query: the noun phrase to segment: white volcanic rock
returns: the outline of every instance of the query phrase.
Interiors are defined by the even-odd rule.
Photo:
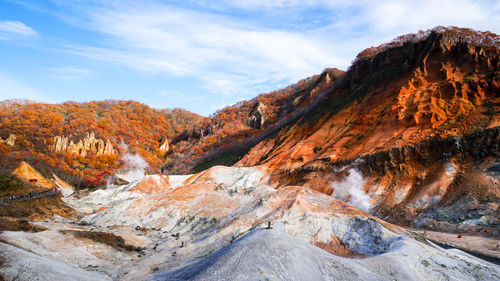
[[[380,220],[332,197],[305,187],[295,186],[277,187],[269,183],[269,175],[261,168],[242,168],[217,166],[195,175],[185,176],[146,176],[142,181],[95,191],[79,198],[75,194],[62,199],[69,205],[86,214],[80,221],[85,225],[79,226],[57,221],[36,223],[52,230],[36,233],[22,234],[6,233],[7,240],[23,249],[82,268],[87,263],[98,266],[95,270],[112,278],[123,280],[142,280],[154,273],[165,273],[180,269],[173,275],[160,275],[156,277],[183,276],[194,269],[180,268],[194,262],[207,275],[193,275],[195,280],[225,280],[215,278],[227,276],[231,280],[246,276],[251,280],[260,279],[295,280],[290,276],[299,276],[302,280],[333,279],[337,276],[343,276],[347,279],[362,279],[437,280],[441,279],[470,280],[477,278],[492,280],[500,276],[498,266],[469,257],[460,252],[446,251],[432,244],[427,245],[411,238],[413,233]],[[141,248],[137,251],[123,251],[88,240],[80,246],[73,236],[55,230],[69,229],[106,232],[120,236],[130,245]],[[253,230],[267,226],[270,221],[274,230],[266,232]],[[77,242],[78,256],[67,246]],[[229,245],[215,258],[210,254]],[[306,265],[314,270],[299,267],[301,261]],[[238,266],[238,252],[244,257]],[[262,268],[262,275],[250,275],[259,273],[258,268]],[[251,273],[251,265],[259,267]],[[236,243],[247,233],[252,234]],[[204,256],[213,259],[203,261]],[[246,246],[243,241],[253,242]],[[223,272],[219,276],[213,272]]]
[[[128,185],[118,186],[109,186],[105,189],[97,190],[88,194],[88,195],[81,198],[71,197],[67,197],[62,200],[75,209],[84,213],[90,214],[103,207],[109,207],[109,206],[141,197],[141,193],[131,192],[128,191],[138,183],[136,182]]]
[[[387,253],[363,259],[352,259],[335,256],[312,245],[285,233],[275,230],[257,229],[229,245],[202,259],[168,273],[162,273],[152,276],[149,280],[298,280],[452,280],[496,280],[500,273],[500,268],[466,255],[459,251],[446,251],[435,247],[422,244],[408,238],[402,238],[395,241],[390,245]]]
[[[69,184],[61,179],[56,175],[53,173],[52,172],[53,181],[60,190],[64,197],[67,197],[74,193],[74,187]]]
[[[116,251],[110,246],[92,241],[88,239],[79,239],[74,237],[71,233],[65,234],[55,230],[49,230],[37,233],[17,232],[6,231],[2,234],[2,238],[13,245],[20,247],[30,252],[35,253],[41,256],[47,256],[74,265],[84,268],[89,265],[94,266],[99,266],[101,270],[111,273],[115,267],[132,259],[132,255],[121,251]]]
[[[0,143],[6,143],[4,144],[11,146],[12,148],[15,144],[16,136],[17,135],[11,134],[4,140],[0,137]]]
[[[209,256],[170,273],[155,275],[151,280],[291,280],[383,280],[382,276],[372,271],[366,269],[358,262],[337,257],[310,244],[285,233],[275,230],[257,229],[244,236],[233,243],[213,253]]]
[[[107,280],[113,280],[109,277],[102,273],[82,269],[74,265],[70,265],[67,261],[56,259],[46,255],[42,255],[3,243],[0,243],[0,255],[3,262],[0,266],[0,272],[5,280],[38,280],[43,281],[66,280],[84,281]]]

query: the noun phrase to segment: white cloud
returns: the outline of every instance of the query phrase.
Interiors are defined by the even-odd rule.
[[[309,34],[270,28],[263,28],[251,22],[222,15],[200,12],[162,5],[150,6],[152,7],[101,9],[89,15],[89,28],[109,36],[105,46],[70,46],[69,51],[82,56],[105,61],[152,73],[180,76],[191,76],[202,81],[205,89],[227,96],[239,96],[250,89],[257,89],[265,85],[288,84],[318,72],[327,66],[345,64],[345,62],[331,51],[331,45]]]
[[[87,69],[70,66],[66,66],[62,67],[54,67],[46,68],[49,77],[60,79],[74,80],[81,79],[87,77],[92,73],[91,71]]]
[[[451,25],[474,28],[482,30],[487,29],[498,32],[500,28],[500,2],[487,0],[444,0],[440,1],[428,0],[381,0],[377,1],[363,0],[356,1],[338,0],[223,0],[226,4],[246,10],[277,10],[282,9],[304,11],[311,8],[316,9],[329,10],[333,16],[331,24],[348,23],[343,26],[348,29],[362,26],[375,32],[389,32],[393,34],[406,30],[406,32],[415,32],[419,29],[427,29],[439,25]]]
[[[16,21],[0,21],[0,39],[4,40],[9,38],[13,36],[25,36],[29,37],[38,36],[37,32],[33,29],[25,25],[24,23]]]
[[[224,2],[234,6],[246,9],[271,9],[289,7],[315,7],[319,6],[323,7],[356,6],[359,1],[337,0],[225,0]],[[360,2],[366,2],[365,0]]]
[[[232,0],[212,1],[192,0],[182,8],[150,1],[141,3],[121,1],[120,5],[105,3],[80,6],[78,1],[71,4],[78,11],[66,22],[101,33],[105,38],[94,44],[66,46],[67,52],[157,75],[188,77],[201,84],[202,88],[225,99],[239,100],[252,97],[259,93],[280,87],[319,72],[326,67],[336,67],[346,69],[357,54],[365,48],[383,43],[403,34],[433,27],[437,25],[453,25],[500,32],[500,4],[491,1],[445,0],[438,2],[429,0],[417,1],[405,1],[385,0],[380,1],[314,0],[299,1],[295,0]],[[259,17],[261,12],[274,20],[274,24],[268,24]],[[308,24],[317,16],[322,17],[321,24]]]
[[[427,29],[439,25],[447,26],[450,25],[469,27],[480,29],[492,29],[500,30],[500,10],[498,6],[496,7],[489,5],[488,1],[454,0],[448,0],[434,1],[430,0],[418,1],[390,1],[383,1],[373,6],[373,12],[369,14],[368,21],[374,24],[375,28],[382,32],[399,32],[403,31],[410,32],[416,32],[416,29]]]

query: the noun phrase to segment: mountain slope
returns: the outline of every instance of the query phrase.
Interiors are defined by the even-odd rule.
[[[437,220],[434,227],[453,230],[457,225],[441,225],[440,221],[458,223],[485,216],[486,226],[493,227],[499,224],[497,206],[500,194],[497,168],[499,155],[500,87],[499,37],[495,34],[478,32],[468,29],[438,27],[427,32],[399,37],[394,42],[362,52],[346,74],[337,82],[325,100],[298,120],[289,124],[277,133],[255,146],[237,165],[242,166],[262,165],[271,171],[276,182],[281,185],[304,185],[329,194],[335,194],[349,178],[361,173],[360,180],[352,184],[360,186],[374,213],[398,223],[417,223],[413,220],[417,215],[430,220],[416,225],[432,225]],[[491,228],[477,228],[491,234]],[[440,206],[453,204],[447,211]],[[451,216],[452,210],[460,210]],[[430,209],[439,202],[436,209]]]
[[[321,74],[312,76],[301,80],[297,83],[280,90],[265,94],[261,94],[255,98],[232,105],[219,110],[204,120],[186,129],[172,139],[172,148],[169,155],[171,160],[166,163],[165,167],[171,174],[180,173],[198,172],[215,165],[233,165],[252,147],[265,137],[269,135],[300,115],[308,108],[319,101],[325,92],[332,87],[345,72],[334,68],[324,70]]]
[[[47,175],[55,172],[63,179],[79,187],[93,187],[103,185],[108,176],[124,166],[120,158],[128,152],[140,155],[148,164],[147,172],[188,173],[194,169],[200,170],[218,164],[231,165],[254,144],[312,102],[326,89],[332,86],[336,80],[343,72],[336,69],[327,69],[321,74],[304,79],[286,88],[266,94],[262,94],[249,101],[244,101],[220,110],[209,117],[203,117],[182,109],[158,110],[134,101],[117,101],[113,100],[83,103],[69,102],[61,104],[48,104],[26,101],[0,101],[0,169],[10,172],[18,165],[20,160],[25,160]],[[225,161],[216,162],[221,154],[225,154]]]
[[[124,185],[110,186],[106,189],[65,196],[62,200],[85,215],[80,220],[64,220],[56,218],[31,223],[47,231],[31,232],[4,231],[1,236],[0,253],[7,253],[13,257],[3,256],[8,261],[0,264],[0,271],[7,278],[14,276],[15,270],[23,269],[24,279],[53,275],[52,279],[65,279],[68,268],[75,268],[76,277],[83,279],[92,276],[117,280],[143,280],[147,278],[161,280],[221,280],[239,278],[257,279],[266,277],[281,280],[349,279],[358,278],[366,280],[434,280],[442,278],[454,280],[493,280],[499,277],[499,267],[456,250],[445,250],[430,243],[423,236],[380,220],[332,197],[304,187],[292,186],[275,187],[269,184],[269,174],[255,167],[242,168],[218,166],[191,176],[163,176],[162,191],[154,192],[139,187],[149,185],[156,175]],[[264,229],[270,221],[273,230]]]
[[[12,171],[23,159],[47,176],[55,172],[63,179],[77,186],[95,186],[105,184],[106,176],[122,166],[119,155],[129,151],[140,154],[149,163],[151,171],[159,172],[159,168],[165,161],[164,157],[168,144],[168,139],[202,117],[181,109],[167,110],[157,110],[134,101],[111,101],[81,103],[69,102],[61,104],[47,104],[32,102],[4,101],[0,103],[0,137],[13,141],[0,143],[0,170]],[[123,148],[126,143],[129,148]]]
[[[240,163],[249,164],[269,162],[279,154],[279,159],[291,157],[289,162],[298,162],[297,158],[302,157],[302,164],[313,158],[330,157],[333,161],[354,158],[359,155],[384,150],[390,147],[399,147],[435,137],[462,135],[475,131],[500,125],[498,110],[500,103],[499,40],[495,41],[492,46],[473,41],[469,42],[464,34],[470,30],[454,28],[439,32],[434,31],[417,41],[408,41],[400,46],[391,47],[371,57],[357,60],[332,90],[327,99],[300,120],[287,126],[279,135],[272,139],[277,143],[266,157],[258,158],[249,156]],[[291,145],[282,145],[287,138],[301,142]],[[290,146],[294,148],[285,154],[279,152],[286,151]],[[279,143],[281,150],[275,151]]]
[[[0,273],[6,279],[14,279],[20,270],[24,279],[68,279],[68,271],[74,270],[76,279],[151,280],[296,279],[435,280],[495,280],[500,278],[499,266],[471,256],[456,249],[445,250],[429,241],[425,230],[419,233],[401,225],[419,228],[445,230],[450,234],[432,233],[433,241],[441,242],[452,235],[457,246],[494,259],[500,254],[495,242],[499,234],[500,158],[498,39],[496,35],[464,29],[440,27],[430,31],[401,37],[390,43],[362,52],[347,73],[330,69],[288,88],[228,107],[207,118],[182,112],[158,111],[134,102],[102,102],[56,105],[4,103],[10,111],[0,113],[1,129],[0,154],[2,188],[16,182],[15,187],[38,188],[31,180],[43,178],[59,186],[69,186],[51,173],[75,175],[87,180],[89,186],[97,185],[113,174],[106,187],[63,192],[54,202],[29,200],[1,202],[3,214],[29,220],[1,218],[0,255]],[[27,160],[16,173],[29,182],[22,181],[10,174],[15,164]],[[163,169],[166,174],[145,174],[145,163],[134,152],[144,157],[150,166],[148,173]],[[201,169],[197,174],[171,175],[176,169],[186,173],[193,169]],[[245,154],[235,167],[213,166],[221,162],[231,164]],[[122,171],[126,159],[135,161]],[[11,131],[25,132],[26,136],[15,136]]]
[[[497,278],[499,269],[487,270],[475,270],[473,265],[478,266],[479,261],[462,255],[458,252],[439,252],[430,246],[419,245],[411,240],[404,240],[394,243],[388,253],[366,259],[350,259],[334,256],[292,236],[275,230],[258,229],[253,231],[231,244],[196,262],[169,273],[156,275],[154,280],[233,280],[237,278],[255,280],[267,279],[276,280],[434,280],[442,278],[453,280],[471,280]],[[468,274],[469,269],[474,272],[475,277]]]

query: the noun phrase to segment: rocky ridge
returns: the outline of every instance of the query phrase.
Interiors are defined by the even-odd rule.
[[[16,135],[12,134],[10,134],[4,141],[0,136],[0,143],[6,143],[4,144],[11,146],[12,148],[15,144],[16,139]]]
[[[18,278],[65,279],[72,269],[75,273],[72,278],[82,280],[132,280],[177,278],[191,280],[218,280],[221,276],[242,278],[313,279],[344,277],[371,280],[413,279],[492,280],[500,279],[500,267],[455,249],[446,250],[427,239],[426,235],[398,225],[455,233],[456,239],[473,237],[464,249],[484,245],[484,236],[488,236],[488,249],[479,252],[495,257],[499,255],[494,241],[498,240],[500,188],[499,65],[498,37],[490,33],[479,33],[466,29],[440,28],[400,38],[391,43],[361,53],[347,73],[329,76],[336,71],[329,70],[314,79],[304,80],[307,85],[289,97],[266,102],[265,98],[256,100],[254,105],[230,108],[177,139],[155,138],[153,144],[166,152],[153,155],[158,160],[191,141],[212,140],[227,127],[253,128],[255,133],[227,146],[221,152],[236,153],[246,147],[253,147],[234,167],[215,166],[192,175],[144,175],[143,169],[127,183],[112,180],[105,188],[64,194],[65,206],[83,215],[78,219],[56,217],[32,222],[40,232],[4,231],[0,240],[0,253],[8,253],[13,257],[0,264],[1,272],[8,278],[16,278],[16,271],[25,274]],[[75,155],[104,153],[106,142],[85,146],[82,139]],[[26,180],[40,177],[26,165],[16,173]],[[225,123],[224,113],[240,112],[242,117],[234,123]],[[60,135],[55,143],[67,150],[72,142]],[[203,155],[221,156],[217,143]],[[310,266],[301,269],[301,262]]]
[[[498,221],[487,218],[496,216],[496,208],[499,198],[498,177],[495,173],[498,162],[498,125],[500,121],[500,71],[498,41],[491,33],[483,41],[473,37],[468,29],[449,28],[432,30],[414,40],[400,42],[366,57],[361,56],[337,83],[324,100],[299,119],[287,125],[276,134],[257,144],[236,166],[260,165],[271,172],[271,177],[280,185],[302,185],[331,195],[345,186],[347,180],[356,178],[359,172],[359,181],[352,184],[363,187],[358,192],[366,195],[374,213],[393,222],[453,230],[469,219],[478,219],[484,216],[488,229],[476,228],[492,235]],[[445,206],[449,206],[447,213],[460,203],[459,199],[471,202],[457,210],[457,218],[442,216]],[[428,219],[438,219],[436,223],[421,223]],[[451,224],[442,226],[443,220]],[[413,221],[419,216],[426,218]]]

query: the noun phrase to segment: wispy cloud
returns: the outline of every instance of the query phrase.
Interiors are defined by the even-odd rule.
[[[332,7],[358,5],[353,3],[358,1],[334,0],[327,1],[323,0],[277,0],[273,1],[265,0],[226,0],[222,2],[241,8],[248,9],[271,9],[293,7]]]
[[[63,79],[72,80],[79,79],[87,77],[92,73],[91,71],[87,69],[70,66],[64,66],[62,67],[51,67],[44,69],[47,71],[47,75],[50,77],[59,79]]]
[[[107,35],[109,44],[102,46],[72,46],[67,51],[83,56],[122,65],[143,71],[178,76],[190,76],[202,81],[205,89],[226,96],[241,96],[242,93],[259,89],[264,85],[286,84],[320,71],[327,65],[340,65],[346,63],[330,51],[329,44],[306,34],[272,28],[264,28],[247,21],[227,16],[162,5],[137,8],[103,8],[89,14],[89,28]]]
[[[379,4],[373,6],[373,12],[369,14],[368,21],[372,23],[377,30],[387,32],[387,31],[398,32],[401,30],[412,30],[432,27],[438,25],[452,25],[482,29],[492,29],[498,32],[500,29],[500,6],[498,2],[484,1],[462,0],[450,0],[434,1],[430,0],[416,1],[383,1]]]
[[[203,103],[230,103],[253,97],[259,93],[279,88],[321,71],[327,67],[347,68],[358,52],[368,47],[384,43],[400,35],[440,25],[455,25],[500,33],[500,1],[480,0],[406,0],[355,1],[341,0],[211,0],[162,1],[152,0],[138,2],[130,0],[112,1],[53,0],[50,5],[36,4],[24,6],[50,15],[84,31],[93,39],[63,40],[64,44],[55,44],[54,48],[87,59],[103,62],[105,67],[123,67],[140,72],[137,79],[167,77],[166,81],[177,81],[176,86],[191,80],[190,90],[200,96]],[[49,70],[49,74],[64,78],[88,77],[89,73],[62,68]],[[170,90],[161,91],[162,85],[152,92],[154,96],[179,97]]]
[[[4,39],[2,40],[8,39],[14,36],[21,36],[30,37],[37,36],[38,34],[35,30],[30,27],[26,26],[24,23],[16,21],[0,21],[0,39]]]
[[[265,1],[260,0],[226,0],[211,4],[205,1],[192,1],[193,5],[182,7],[151,2],[139,5],[128,2],[124,5],[106,5],[84,10],[86,27],[107,36],[106,44],[99,46],[72,46],[68,51],[87,57],[157,74],[193,77],[201,82],[204,89],[227,97],[247,97],[280,85],[285,85],[320,71],[326,67],[347,68],[357,52],[365,48],[391,39],[403,33],[413,32],[439,25],[460,25],[476,27],[489,26],[500,30],[498,5],[491,8],[491,3],[467,0],[419,1],[398,1],[388,0],[375,2],[364,0],[355,2],[342,0],[325,1],[313,0],[300,1],[294,0]],[[292,30],[287,24],[271,26],[252,20],[252,16],[242,17],[232,9],[238,9],[256,14],[255,10],[267,10],[270,17],[281,9],[290,9],[288,18],[277,12],[275,17],[283,17],[282,21],[300,22],[308,20],[304,14],[311,9],[324,9],[330,17],[327,21],[304,30]],[[495,24],[491,19],[498,19]]]

